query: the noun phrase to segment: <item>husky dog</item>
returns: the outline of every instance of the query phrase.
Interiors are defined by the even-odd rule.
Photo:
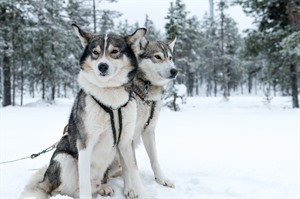
[[[141,136],[150,160],[152,169],[154,173],[155,179],[159,184],[169,187],[174,187],[173,183],[165,177],[159,164],[155,140],[155,128],[157,123],[160,110],[162,106],[162,99],[164,87],[177,76],[178,71],[175,67],[173,60],[173,49],[177,38],[168,43],[157,41],[148,41],[144,36],[138,47],[134,49],[136,56],[137,56],[139,65],[137,73],[134,79],[133,90],[136,95],[137,107],[137,114],[138,116],[135,128],[134,140],[135,144],[139,143]],[[118,166],[118,157],[116,157],[108,172],[108,177],[114,177],[120,175],[121,171]]]
[[[79,38],[84,49],[80,62],[80,72],[78,77],[78,81],[81,88],[75,100],[69,119],[67,133],[61,138],[51,159],[49,166],[38,171],[31,179],[21,196],[22,198],[34,196],[38,199],[45,199],[56,194],[67,195],[75,198],[88,199],[96,197],[98,192],[102,195],[110,195],[112,191],[111,187],[101,186],[101,179],[104,173],[112,162],[117,153],[119,154],[123,169],[131,183],[127,185],[124,191],[125,196],[131,198],[145,198],[146,196],[141,183],[138,172],[132,143],[137,113],[136,102],[132,94],[132,81],[136,73],[138,64],[134,53],[132,49],[138,45],[146,32],[146,29],[141,28],[131,35],[123,37],[114,34],[96,35],[82,31],[77,25],[73,24],[74,31]]]

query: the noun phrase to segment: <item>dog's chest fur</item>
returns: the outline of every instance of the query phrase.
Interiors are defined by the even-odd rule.
[[[87,96],[86,99],[85,117],[84,118],[85,130],[87,139],[94,139],[96,143],[92,155],[92,167],[101,167],[103,163],[100,161],[105,158],[106,160],[115,155],[111,154],[115,152],[113,136],[112,128],[110,120],[110,115],[106,112],[96,102],[91,96]],[[114,122],[118,133],[119,126],[118,122]],[[115,121],[119,121],[116,118]]]

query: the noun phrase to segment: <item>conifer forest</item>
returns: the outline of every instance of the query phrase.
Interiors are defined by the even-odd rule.
[[[146,13],[143,24],[136,23],[131,24],[125,19],[121,20],[122,12],[100,8],[102,2],[112,3],[118,0],[0,0],[0,79],[1,83],[0,92],[0,98],[3,107],[11,105],[23,105],[24,96],[38,98],[53,103],[57,97],[74,97],[78,91],[77,76],[79,69],[79,60],[82,50],[80,43],[74,34],[71,24],[76,23],[85,30],[96,33],[111,32],[122,35],[132,34],[139,27],[147,28],[147,39],[167,41],[176,37],[175,58],[175,64],[180,71],[174,83],[169,88],[166,96],[175,96],[177,91],[175,85],[185,85],[187,97],[200,96],[222,96],[228,101],[232,95],[264,95],[261,97],[291,96],[291,108],[299,108],[300,64],[300,0],[214,0],[215,11],[213,15],[208,13],[199,18],[190,14],[187,9],[184,0],[178,0],[170,1],[168,10],[165,14],[166,23],[163,30],[157,28],[156,23]],[[247,16],[253,17],[255,28],[246,30],[242,35],[239,31],[236,21],[225,12],[232,5],[240,5]]]

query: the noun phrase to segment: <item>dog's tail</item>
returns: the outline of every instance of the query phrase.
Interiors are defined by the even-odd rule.
[[[47,166],[44,166],[44,167],[38,170],[30,179],[28,183],[21,194],[20,199],[47,199],[49,198],[49,194],[40,186],[40,182],[42,182],[44,177],[44,175],[47,169]]]

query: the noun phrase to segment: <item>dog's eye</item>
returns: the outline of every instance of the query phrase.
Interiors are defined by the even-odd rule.
[[[115,49],[111,51],[111,54],[115,54],[119,53],[119,50]]]
[[[170,55],[169,60],[172,60],[172,56],[171,57]]]
[[[99,52],[95,50],[92,51],[93,55],[98,56],[99,54]]]
[[[162,60],[161,56],[157,55],[154,56],[154,57],[159,60]]]

